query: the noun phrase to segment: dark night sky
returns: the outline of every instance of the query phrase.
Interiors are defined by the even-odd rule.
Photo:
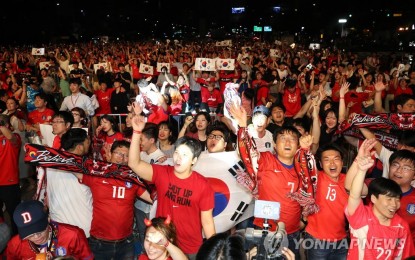
[[[108,35],[123,38],[132,38],[140,36],[162,37],[164,32],[168,38],[181,27],[183,37],[190,37],[193,30],[197,34],[206,32],[224,26],[224,31],[228,31],[232,28],[242,26],[251,29],[253,25],[272,25],[275,31],[296,30],[302,26],[317,33],[324,28],[336,27],[338,19],[353,14],[348,23],[352,26],[361,26],[381,28],[388,26],[394,26],[404,22],[409,23],[404,19],[415,18],[415,1],[405,1],[401,0],[393,1],[359,1],[353,0],[336,2],[325,0],[308,1],[292,0],[282,0],[278,1],[270,0],[211,0],[207,1],[135,0],[104,0],[96,1],[74,0],[15,0],[8,1],[1,15],[0,32],[0,41],[4,42],[19,41],[46,41],[61,36],[75,35],[84,39],[99,35]],[[245,15],[230,15],[231,6],[246,6],[246,11]],[[393,19],[386,14],[395,12],[401,12],[405,15],[401,18]],[[281,6],[283,11],[279,14],[272,13],[272,6]]]

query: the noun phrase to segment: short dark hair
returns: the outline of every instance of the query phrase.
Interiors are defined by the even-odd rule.
[[[198,252],[196,256],[196,260],[214,260],[218,259],[237,260],[246,260],[247,258],[244,247],[244,241],[242,237],[238,235],[230,235],[225,232],[221,233],[218,233],[211,237],[203,243]]]
[[[394,101],[394,102],[396,106],[400,105],[402,106],[411,99],[414,100],[415,100],[413,96],[409,94],[402,94],[395,96]]]
[[[202,149],[202,147],[200,141],[193,138],[187,136],[183,136],[176,141],[175,145],[176,149],[181,145],[186,145],[190,149],[193,154],[193,158],[198,158],[201,153]]]
[[[294,126],[299,126],[303,127],[306,132],[308,132],[310,131],[310,127],[311,125],[310,121],[308,117],[304,117],[300,118],[297,118],[293,119],[292,124]]]
[[[381,195],[385,195],[391,197],[397,197],[401,198],[402,194],[402,191],[400,187],[395,181],[381,177],[377,178],[376,178],[370,182],[368,189],[368,196],[370,199],[371,195],[373,195],[377,198]]]
[[[88,137],[87,133],[84,129],[80,128],[72,128],[62,135],[61,140],[61,149],[63,149],[66,151],[70,151],[74,149],[78,145],[83,143]]]
[[[396,160],[405,160],[410,161],[413,165],[415,168],[415,153],[411,151],[404,149],[400,150],[398,150],[392,153],[392,154],[389,158],[389,165],[390,165]]]
[[[74,122],[74,119],[72,113],[67,111],[57,111],[52,117],[52,119],[57,118],[62,118],[64,120],[65,124],[68,123],[70,123],[70,126],[71,128]]]
[[[114,142],[111,147],[111,153],[116,149],[121,147],[125,147],[129,149],[130,147],[130,142],[129,142],[125,140],[118,140],[114,141]]]
[[[228,128],[224,123],[219,121],[215,121],[215,122],[209,125],[208,126],[206,130],[206,136],[208,136],[211,132],[216,131],[220,131],[224,136],[224,141],[228,143],[229,141],[230,143],[230,132]]]
[[[48,101],[48,97],[47,94],[46,94],[42,92],[37,94],[33,97],[36,98],[37,98],[37,97],[41,99],[46,102]]]
[[[286,110],[285,106],[281,103],[273,103],[270,109],[271,114],[272,114],[272,110],[277,107],[283,110],[284,114],[286,111]]]
[[[274,132],[274,136],[273,137],[275,141],[277,140],[278,136],[286,133],[293,134],[299,139],[301,136],[300,132],[294,127],[292,126],[284,126],[278,130]]]
[[[321,163],[322,159],[322,156],[323,152],[331,150],[336,151],[340,154],[341,159],[343,159],[343,156],[345,153],[344,149],[343,149],[338,145],[335,143],[329,143],[324,145],[317,150],[316,157]]]
[[[82,82],[80,78],[72,78],[69,80],[69,84],[76,84],[80,86],[82,85]]]
[[[151,125],[147,126],[147,124],[142,131],[142,133],[146,138],[150,139],[154,139],[154,142],[156,142],[158,138],[158,126],[156,125]]]

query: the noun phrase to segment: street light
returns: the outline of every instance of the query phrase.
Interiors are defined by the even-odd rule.
[[[338,23],[341,24],[341,36],[342,38],[345,34],[344,29],[344,25],[347,21],[347,19],[340,19],[339,18]]]

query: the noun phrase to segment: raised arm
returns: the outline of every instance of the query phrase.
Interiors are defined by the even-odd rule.
[[[355,165],[353,174],[354,176],[351,183],[350,191],[347,206],[347,211],[349,215],[353,215],[361,202],[362,191],[366,186],[364,182],[367,170],[374,165],[374,161],[370,155],[367,152],[365,156],[357,156],[354,163]],[[361,149],[367,150],[369,146],[372,145],[370,140],[366,139],[362,144]]]
[[[186,133],[186,131],[188,127],[190,124],[191,123],[192,123],[194,119],[193,120],[193,116],[190,115],[186,117],[182,128],[181,129],[178,135],[178,138],[183,137]]]
[[[366,158],[371,157],[371,152],[372,148],[376,145],[377,142],[376,139],[366,139],[362,144],[359,149],[356,159],[361,158]],[[358,160],[354,160],[352,164],[347,172],[345,182],[345,186],[346,190],[351,191],[354,180],[359,171],[358,164]],[[366,195],[368,191],[366,185],[362,185],[359,187],[361,187],[359,191],[359,199],[361,195]],[[363,180],[364,178],[366,176],[363,176]],[[367,169],[365,172],[366,173]]]
[[[383,107],[382,106],[382,91],[386,89],[386,88],[385,84],[381,81],[377,81],[375,84],[375,89],[374,106],[374,112],[379,113],[384,113],[385,111]]]
[[[132,120],[133,134],[131,140],[131,144],[129,152],[128,166],[141,178],[148,181],[152,181],[153,173],[153,169],[151,165],[141,160],[140,155],[140,141],[141,135],[145,125],[144,117],[141,116],[142,109],[138,103],[134,102],[132,106],[135,114]]]
[[[340,91],[339,106],[339,124],[343,122],[347,117],[347,113],[345,101],[345,94],[348,92],[350,84],[351,83],[345,82],[341,85]]]

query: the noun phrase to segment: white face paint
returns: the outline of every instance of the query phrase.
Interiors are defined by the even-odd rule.
[[[252,122],[255,127],[260,126],[264,126],[266,124],[267,116],[266,116],[262,114],[258,114],[253,117]]]

